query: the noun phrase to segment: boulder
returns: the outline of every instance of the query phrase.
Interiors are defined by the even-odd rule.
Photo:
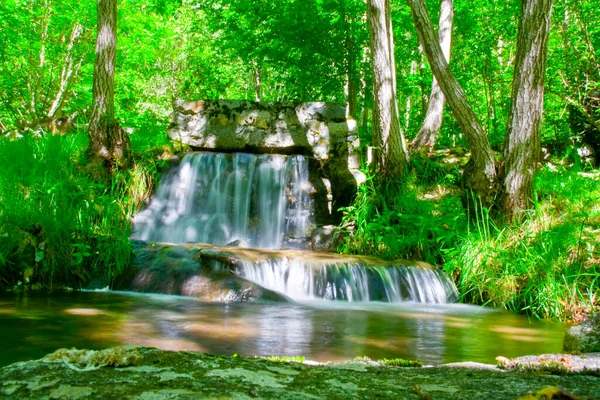
[[[600,313],[597,313],[590,317],[589,317],[580,324],[572,327],[566,333],[563,344],[563,350],[566,352],[578,352],[585,353],[600,352]]]
[[[338,226],[330,225],[320,227],[316,228],[312,231],[311,243],[311,247],[313,251],[335,252],[335,251],[339,241],[340,228]]]
[[[157,293],[188,296],[197,298],[204,302],[251,302],[256,301],[283,302],[287,301],[284,296],[255,284],[237,276],[231,272],[231,264],[227,263],[227,255],[223,255],[217,252],[200,255],[196,249],[188,247],[132,241],[134,252],[134,260],[130,271],[119,278],[114,285],[114,289],[148,293]]]

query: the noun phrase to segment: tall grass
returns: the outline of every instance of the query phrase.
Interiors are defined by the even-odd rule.
[[[33,283],[37,286],[52,287],[56,284],[77,287],[94,279],[107,284],[129,264],[131,253],[128,237],[130,232],[130,221],[135,209],[149,194],[156,177],[156,165],[147,158],[138,160],[135,168],[116,172],[110,177],[100,171],[89,170],[86,165],[87,136],[83,133],[73,135],[38,138],[26,137],[13,141],[0,139],[0,249],[0,287],[9,288]]]
[[[454,248],[447,250],[446,270],[453,275],[464,300],[527,313],[537,318],[548,319],[579,320],[597,307],[600,293],[600,207],[598,201],[600,197],[600,173],[582,173],[575,170],[554,170],[544,167],[536,178],[535,212],[530,214],[522,224],[504,225],[499,229],[482,209],[475,227],[462,237]]]
[[[543,168],[537,175],[536,188],[535,211],[530,212],[523,223],[509,224],[493,219],[487,209],[476,201],[465,212],[459,196],[462,192],[451,184],[457,181],[455,172],[448,173],[431,161],[419,161],[411,166],[413,172],[406,182],[382,185],[373,177],[362,187],[354,204],[345,210],[346,238],[340,250],[347,253],[359,253],[379,255],[389,259],[402,257],[420,259],[441,266],[452,275],[464,302],[483,304],[529,314],[539,319],[579,320],[599,306],[600,284],[600,171],[583,173],[576,170]]]

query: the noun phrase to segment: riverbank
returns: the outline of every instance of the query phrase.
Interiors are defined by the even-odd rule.
[[[513,399],[532,394],[549,387],[546,392],[565,392],[573,397],[549,397],[545,398],[597,399],[600,392],[600,353],[594,353],[578,356],[560,355],[558,361],[548,361],[550,356],[522,359],[524,363],[538,362],[538,367],[515,369],[522,372],[508,372],[492,365],[471,363],[451,364],[437,367],[407,368],[388,366],[366,360],[327,364],[270,361],[262,358],[230,357],[194,352],[173,352],[144,347],[119,347],[96,352],[60,350],[39,360],[16,363],[0,369],[0,398],[22,399],[37,398],[64,398],[68,399],[99,398],[181,399],[196,398],[227,399],[273,398],[284,399],[358,399],[362,398],[403,399]]]
[[[440,151],[437,158],[424,161],[413,160],[410,177],[400,186],[378,187],[370,180],[360,188],[358,197],[352,206],[345,209],[338,251],[348,254],[374,255],[388,259],[404,258],[424,261],[443,269],[451,275],[461,294],[460,302],[485,305],[526,314],[538,319],[578,322],[598,308],[600,261],[600,210],[596,200],[600,197],[600,173],[596,170],[585,171],[558,163],[545,165],[537,176],[535,209],[521,225],[506,225],[494,220],[487,210],[480,209],[474,221],[469,224],[458,185],[464,155]],[[132,247],[129,240],[132,218],[149,200],[173,150],[161,135],[138,133],[131,137],[137,165],[129,170],[120,170],[107,177],[105,172],[89,170],[86,159],[87,137],[85,132],[67,136],[27,137],[14,141],[0,140],[0,254],[0,291],[32,291],[65,287],[77,288],[114,286],[114,281],[131,271]]]

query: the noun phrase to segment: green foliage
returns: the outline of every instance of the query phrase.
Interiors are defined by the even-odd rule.
[[[14,141],[0,139],[0,162],[4,166],[0,172],[0,267],[0,286],[10,287],[19,281],[40,284],[50,287],[56,282],[77,287],[95,277],[108,283],[130,263],[131,251],[128,239],[130,232],[130,220],[136,207],[149,196],[157,176],[156,164],[150,159],[140,159],[134,169],[118,171],[107,180],[101,173],[84,168],[87,137],[84,133],[62,137],[53,136],[37,139],[29,137]]]
[[[50,285],[55,281],[76,284],[100,273],[109,280],[129,262],[129,220],[135,208],[148,196],[158,173],[154,160],[167,157],[170,151],[165,133],[173,97],[254,99],[258,75],[262,100],[289,101],[317,100],[346,102],[345,86],[350,81],[357,84],[359,134],[364,146],[370,144],[371,78],[364,1],[356,0],[267,1],[263,0],[138,0],[119,3],[119,27],[116,84],[116,115],[131,131],[132,146],[141,154],[134,169],[117,171],[111,178],[85,168],[85,135],[33,139],[48,130],[41,120],[75,115],[81,128],[89,117],[96,31],[95,1],[8,0],[0,2],[0,44],[0,77],[0,285],[34,282]],[[523,225],[501,225],[474,201],[476,211],[469,225],[461,203],[460,169],[428,159],[412,159],[406,182],[384,182],[373,176],[362,186],[354,204],[343,211],[346,238],[341,251],[420,259],[441,265],[454,276],[465,300],[523,311],[542,318],[577,318],[584,310],[598,305],[598,184],[596,176],[572,171],[544,171],[538,176],[534,209]],[[555,156],[572,158],[574,165],[592,171],[591,165],[581,165],[576,149],[585,141],[600,150],[600,128],[600,9],[594,2],[557,0],[554,9],[549,48],[542,144]],[[508,114],[519,10],[517,2],[478,1],[455,3],[451,67],[489,133],[489,140],[498,151],[502,148]],[[418,48],[417,36],[406,3],[392,3],[399,111],[407,138],[415,135],[422,124],[432,78]],[[467,145],[447,106],[438,144],[456,149]],[[438,1],[427,1],[433,20],[437,22]],[[25,138],[10,143],[4,136]]]
[[[447,171],[429,161],[413,161],[412,168],[415,173],[405,182],[379,182],[376,177],[369,177],[366,183],[360,187],[358,195],[353,205],[344,209],[344,218],[341,226],[346,227],[347,237],[340,248],[341,252],[377,255],[387,259],[401,258],[420,259],[435,264],[442,263],[444,259],[443,250],[454,244],[459,230],[466,222],[459,197],[452,192],[452,188],[442,187],[442,183],[455,180],[454,170]]]
[[[451,186],[459,173],[430,161],[414,160],[412,164],[413,175],[403,184],[378,184],[373,176],[362,187],[353,205],[345,210],[346,237],[340,250],[347,253],[373,254],[390,259],[401,257],[424,260],[434,264],[443,264],[445,269],[455,280],[463,301],[523,312],[542,319],[578,320],[597,307],[600,294],[600,211],[597,200],[600,196],[599,171],[587,172],[546,167],[537,176],[535,209],[522,224],[505,224],[493,220],[486,209],[475,203],[475,214],[467,224],[466,213],[458,196],[460,190]]]
[[[192,2],[177,0],[139,0],[119,3],[119,28],[116,83],[116,116],[125,126],[141,130],[165,131],[173,97],[255,99],[255,73],[260,76],[261,99],[268,101],[297,101],[314,100],[346,102],[345,86],[350,79],[358,88],[358,118],[362,138],[368,139],[369,118],[360,118],[361,110],[371,112],[371,68],[367,50],[369,41],[364,17],[366,4],[358,0],[318,0],[269,2],[262,0],[201,0]],[[0,42],[11,44],[0,49],[0,131],[13,134],[27,126],[34,128],[50,111],[56,99],[60,102],[54,118],[77,115],[79,124],[85,124],[89,117],[96,31],[95,3],[91,0],[79,1],[8,0],[0,3]],[[597,129],[600,113],[598,101],[600,30],[598,9],[589,2],[557,0],[555,4],[550,40],[545,117],[542,140],[555,153],[561,154],[582,141],[592,142],[600,150]],[[492,146],[501,150],[508,113],[519,9],[517,2],[476,1],[455,4],[451,68],[473,104],[478,116],[487,128]],[[418,48],[418,40],[407,5],[397,1],[392,4],[397,70],[398,107],[407,138],[413,137],[421,127],[433,78]],[[438,145],[445,146],[467,145],[447,107]],[[437,22],[439,1],[427,1],[433,21]],[[81,27],[80,34],[70,41],[77,27]]]
[[[572,171],[553,171],[547,168],[540,172],[536,182],[537,192],[536,212],[530,215],[523,224],[498,227],[483,212],[474,229],[462,236],[456,247],[446,251],[447,261],[444,269],[454,276],[463,300],[528,313],[538,318],[571,319],[577,320],[596,307],[600,290],[600,237],[597,232],[600,227],[600,210],[596,200],[600,194],[600,175],[579,173]]]
[[[16,0],[8,0],[0,3],[0,40],[5,44],[0,51],[0,131],[8,130],[18,125],[31,124],[38,118],[47,116],[56,100],[59,107],[56,112],[57,117],[62,114],[71,115],[78,109],[81,113],[91,102],[91,80],[93,64],[95,29],[94,1],[86,0],[76,3],[52,0],[46,1],[34,0],[30,1]],[[61,100],[60,93],[63,80],[66,86]]]

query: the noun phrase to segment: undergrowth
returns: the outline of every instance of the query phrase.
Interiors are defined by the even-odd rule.
[[[579,320],[598,307],[598,297],[600,293],[600,207],[597,200],[600,196],[600,172],[584,173],[564,169],[558,170],[545,167],[539,171],[536,181],[537,200],[535,204],[535,211],[530,213],[521,224],[497,224],[483,212],[467,232],[463,233],[456,246],[446,251],[447,260],[444,267],[454,278],[463,300],[526,313],[542,319]]]
[[[447,185],[456,181],[456,171],[447,172],[430,162],[419,164],[412,163],[414,172],[404,181],[392,181],[382,182],[375,176],[368,177],[366,183],[361,186],[354,204],[343,209],[344,215],[342,226],[345,230],[346,235],[339,250],[344,253],[376,255],[386,259],[405,258],[424,260],[433,264],[443,263],[445,250],[456,242],[457,236],[467,221],[462,209],[461,201]]]
[[[492,219],[486,209],[475,206],[476,213],[468,219],[461,202],[459,189],[452,185],[458,181],[457,170],[450,166],[442,166],[430,160],[412,162],[410,176],[403,182],[383,184],[372,176],[361,188],[354,204],[344,210],[345,239],[339,250],[345,253],[357,253],[377,255],[388,259],[407,258],[424,260],[441,267],[453,277],[461,296],[461,301],[492,306],[525,313],[541,319],[579,320],[597,308],[600,287],[600,171],[583,173],[575,169],[544,167],[539,171],[536,181],[536,200],[533,211],[528,214],[523,223],[511,224]]]
[[[104,171],[88,169],[86,161],[87,134],[81,133],[67,136],[25,137],[12,141],[0,137],[0,210],[0,287],[29,286],[52,288],[55,282],[77,288],[83,283],[95,279],[107,285],[130,263],[131,250],[128,238],[130,231],[130,220],[135,210],[150,194],[158,173],[153,157],[157,154],[146,149],[144,157],[137,156],[135,168],[115,171],[110,177]]]

